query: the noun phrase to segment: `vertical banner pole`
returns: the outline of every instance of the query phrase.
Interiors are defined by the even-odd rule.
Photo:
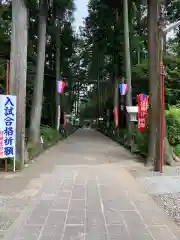
[[[14,156],[13,161],[13,172],[17,171],[16,170],[16,158]]]
[[[6,95],[10,94],[9,93],[9,61],[7,61],[6,66]]]

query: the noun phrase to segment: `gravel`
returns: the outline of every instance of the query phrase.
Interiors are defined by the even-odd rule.
[[[180,226],[180,193],[173,194],[169,193],[167,194],[152,195],[151,197],[158,205],[164,209],[166,214],[171,217],[178,226]]]
[[[29,201],[28,197],[20,197],[22,198],[15,196],[4,196],[0,195],[0,240],[3,239],[4,233],[9,230],[12,225],[20,215],[20,213],[23,209],[27,207],[29,203]]]

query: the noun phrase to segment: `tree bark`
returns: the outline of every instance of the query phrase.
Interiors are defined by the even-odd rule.
[[[116,132],[119,137],[119,86],[118,69],[117,56],[115,52],[114,51],[113,57],[114,63],[113,61],[114,67],[114,77],[113,75],[114,79],[113,78],[114,82],[114,111],[118,110],[117,111],[117,121]],[[118,30],[119,14],[119,12],[117,8],[115,13],[116,15],[115,35],[117,34]],[[115,115],[115,112],[114,113]]]
[[[100,68],[100,60],[98,55],[97,60],[97,111],[98,123],[99,125],[100,110],[100,72],[99,74]]]
[[[80,82],[76,83],[78,84],[77,87],[78,88],[77,91],[77,116],[75,117],[79,118],[79,110],[80,96]]]
[[[42,111],[43,91],[44,73],[45,57],[46,37],[46,19],[47,9],[46,2],[45,0],[41,0],[40,3],[40,12],[39,16],[38,33],[38,38],[39,36],[38,43],[38,54],[37,65],[35,81],[33,96],[33,100],[31,114],[31,120],[29,134],[29,142],[31,142],[33,146],[40,142],[40,131],[41,117]]]
[[[10,94],[16,95],[17,99],[17,119],[16,124],[17,122],[16,129],[16,159],[21,160],[21,167],[25,166],[24,165],[25,157],[25,116],[26,110],[25,112],[26,106],[26,84],[27,62],[27,51],[28,29],[28,24],[27,9],[25,5],[23,0],[12,0],[12,31],[11,42],[10,65],[10,87],[9,85]]]
[[[57,21],[56,26],[56,80],[60,80],[60,50],[61,46],[60,41],[60,19],[58,18],[55,20]],[[59,131],[60,126],[61,110],[61,106],[60,99],[61,101],[60,94],[56,92],[56,102],[57,106],[56,119],[56,130]]]
[[[150,99],[149,118],[149,144],[148,155],[147,164],[150,165],[156,161],[157,147],[156,143],[157,145],[158,123],[158,103],[159,85],[158,87],[159,81],[159,75],[158,77],[159,72],[158,51],[158,45],[157,41],[158,37],[158,0],[148,0],[148,40],[149,46],[148,44],[149,66],[149,95]]]
[[[124,22],[124,33],[125,51],[125,68],[126,82],[128,85],[128,91],[126,95],[126,105],[128,106],[132,106],[132,92],[131,75],[131,58],[130,51],[129,34],[129,24],[128,7],[128,0],[124,0],[123,3]],[[132,140],[132,132],[133,126],[131,120],[130,122],[130,118],[129,113],[127,117],[128,135],[128,144],[131,148]]]
[[[131,60],[130,51],[129,34],[129,25],[128,8],[128,1],[126,0],[124,0],[124,32],[125,50],[125,60],[126,78],[126,82],[128,85],[128,91],[126,95],[127,97],[126,101],[127,105],[128,106],[132,106],[132,93],[131,76]]]
[[[137,31],[139,39],[141,40],[142,35],[141,30],[141,2],[139,2],[136,4],[137,12],[136,16],[137,22]],[[141,41],[139,41],[139,43],[137,51],[137,63],[140,64],[141,62]]]

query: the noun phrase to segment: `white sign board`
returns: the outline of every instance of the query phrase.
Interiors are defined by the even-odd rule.
[[[16,96],[8,95],[0,95],[0,158],[14,158],[15,161],[16,149]],[[14,163],[14,167],[15,169],[15,165]]]

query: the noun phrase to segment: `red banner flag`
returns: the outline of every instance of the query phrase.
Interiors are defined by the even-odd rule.
[[[119,127],[118,126],[118,108],[116,106],[113,111],[114,112],[114,116],[115,128]]]
[[[66,113],[64,111],[64,128],[66,128],[68,123],[67,120]]]
[[[137,98],[138,104],[138,123],[137,130],[142,131],[144,131],[146,127],[147,122],[148,106],[148,102],[149,98],[148,96],[143,94],[139,94]]]
[[[4,154],[3,149],[4,136],[4,132],[2,131],[0,131],[0,157],[3,157]]]

